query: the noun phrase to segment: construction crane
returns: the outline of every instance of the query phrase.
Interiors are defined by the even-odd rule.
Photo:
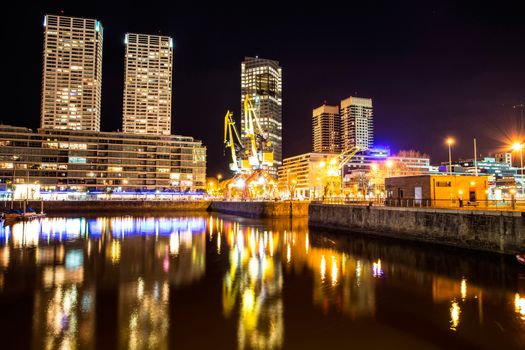
[[[244,102],[244,132],[243,137],[245,137],[249,145],[248,153],[249,151],[248,158],[249,164],[255,169],[262,169],[263,166],[273,166],[273,153],[272,144],[269,140],[268,134],[263,131],[255,109],[248,95],[246,95]]]
[[[322,163],[321,168],[325,169],[324,179],[323,183],[325,191],[325,195],[329,196],[340,195],[343,189],[342,186],[342,171],[345,164],[359,151],[360,151],[360,147],[355,146],[346,150],[341,153],[336,155],[329,160],[327,165]]]
[[[232,163],[230,163],[230,168],[235,174],[233,178],[223,181],[222,186],[227,197],[234,197],[239,196],[245,198],[273,198],[278,197],[276,182],[270,175],[267,170],[269,166],[273,165],[273,146],[269,139],[268,134],[263,131],[258,117],[256,111],[249,97],[247,95],[244,101],[243,130],[242,135],[240,135],[236,128],[232,113],[228,111],[224,119],[224,140],[225,148],[229,150],[231,154]]]
[[[238,158],[238,154],[243,148],[243,146],[237,130],[235,126],[235,122],[233,119],[233,113],[228,110],[225,116],[224,121],[224,140],[225,148],[230,149],[232,159],[232,163],[230,163],[230,169],[235,172],[239,172],[242,168],[242,159]]]

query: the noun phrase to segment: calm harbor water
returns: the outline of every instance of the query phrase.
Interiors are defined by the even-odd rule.
[[[332,234],[318,230],[309,230],[305,220],[284,220],[264,221],[211,214],[199,216],[117,217],[85,217],[52,218],[0,227],[0,328],[3,349],[45,348],[120,349],[212,349],[284,348],[295,349],[326,349],[347,348],[368,349],[495,348],[500,349],[525,348],[525,270],[511,258],[353,235]]]

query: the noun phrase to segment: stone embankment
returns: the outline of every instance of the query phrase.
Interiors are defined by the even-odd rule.
[[[309,202],[296,201],[292,202],[286,201],[256,201],[252,202],[244,201],[213,201],[210,206],[210,211],[257,218],[269,218],[302,217],[308,217],[308,208]]]
[[[355,206],[311,203],[309,207],[309,225],[315,227],[366,233],[400,239],[428,242],[457,247],[510,254],[525,251],[525,215],[520,212],[490,211],[472,210],[474,211],[438,209],[402,208]]]
[[[84,215],[92,212],[97,214],[102,213],[115,214],[130,213],[137,214],[139,213],[146,214],[154,212],[168,212],[172,211],[183,212],[206,211],[210,204],[210,201],[150,201],[128,200],[119,201],[115,200],[109,201],[76,201],[43,201],[44,213],[51,214],[77,214]],[[28,205],[40,212],[42,202],[38,201],[33,202],[31,200]],[[14,202],[14,209],[22,208],[22,203]],[[11,205],[4,202],[3,205]]]

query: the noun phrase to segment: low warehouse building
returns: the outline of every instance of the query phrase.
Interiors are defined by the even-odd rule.
[[[387,193],[386,205],[405,205],[447,207],[480,206],[486,206],[488,198],[488,176],[448,175],[418,175],[416,176],[391,177],[385,179],[385,185]]]

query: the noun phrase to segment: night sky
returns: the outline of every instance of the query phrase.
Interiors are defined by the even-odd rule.
[[[193,8],[181,1],[151,1],[135,7],[132,2],[100,1],[38,1],[36,5],[18,1],[4,9],[2,23],[2,50],[3,84],[14,88],[3,92],[1,122],[34,128],[39,127],[42,61],[43,17],[46,13],[98,18],[104,27],[102,113],[102,131],[121,130],[124,63],[124,33],[129,32],[170,35],[175,39],[172,131],[176,134],[190,135],[202,140],[208,149],[208,174],[225,173],[229,159],[223,155],[222,133],[224,113],[230,108],[238,119],[240,107],[240,63],[246,55],[279,60],[283,69],[283,149],[285,157],[311,151],[311,111],[325,101],[333,105],[351,95],[373,98],[376,145],[390,145],[392,150],[414,149],[431,154],[433,164],[446,160],[448,155],[444,139],[451,134],[458,140],[453,149],[453,158],[472,156],[472,138],[477,137],[479,152],[485,154],[505,144],[519,128],[520,112],[513,106],[525,101],[525,6],[523,1],[498,1],[484,7],[483,2],[450,1],[363,1],[333,6],[327,1],[287,8],[283,3],[257,1],[228,8],[223,1],[210,6],[200,1]]]

